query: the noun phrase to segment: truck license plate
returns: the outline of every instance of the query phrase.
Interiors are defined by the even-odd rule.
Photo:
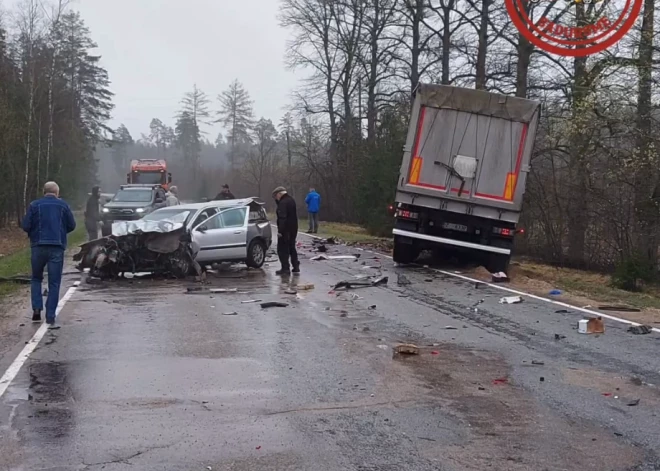
[[[450,223],[446,223],[446,222],[441,226],[445,229],[463,232],[467,232],[468,229],[467,226],[458,224]]]

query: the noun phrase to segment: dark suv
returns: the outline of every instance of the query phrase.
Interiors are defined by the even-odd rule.
[[[155,210],[166,206],[166,194],[164,189],[159,185],[122,185],[113,197],[111,201],[104,205],[102,212],[103,225],[102,230],[103,237],[112,234],[112,223],[115,221],[137,220]]]

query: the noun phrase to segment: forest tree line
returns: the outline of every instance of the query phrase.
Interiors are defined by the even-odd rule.
[[[74,202],[83,201],[96,175],[94,151],[98,143],[103,141],[109,130],[106,125],[113,107],[107,71],[101,67],[90,32],[77,12],[69,10],[64,0],[49,4],[36,0],[24,0],[15,10],[0,17],[0,161],[2,165],[3,183],[0,187],[0,225],[5,225],[20,218],[29,202],[40,195],[45,181],[54,179],[60,184],[63,196]]]

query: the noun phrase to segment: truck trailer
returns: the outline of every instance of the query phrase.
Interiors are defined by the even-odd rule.
[[[158,184],[167,190],[169,185],[172,181],[172,177],[171,173],[167,172],[167,164],[165,160],[159,159],[140,159],[131,161],[131,166],[130,173],[127,174],[127,183],[132,184],[151,185]]]
[[[507,271],[518,226],[540,112],[540,104],[536,101],[477,90],[442,85],[420,84],[416,90],[395,200],[394,250],[393,257],[397,263],[412,263],[424,249],[457,252],[481,262],[493,273]]]

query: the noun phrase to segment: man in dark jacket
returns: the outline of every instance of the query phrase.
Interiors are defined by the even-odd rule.
[[[73,231],[76,226],[74,217],[68,204],[59,198],[59,186],[54,182],[48,182],[43,186],[44,197],[32,202],[28,208],[22,224],[24,230],[30,238],[32,275],[31,286],[31,299],[33,311],[33,322],[41,322],[41,313],[43,309],[42,286],[44,268],[48,268],[48,295],[46,305],[46,323],[54,328],[57,307],[59,300],[60,287],[63,268],[64,252],[67,245],[67,234]]]
[[[236,199],[234,195],[231,192],[228,185],[226,183],[222,188],[221,192],[213,199],[216,200],[229,200]]]
[[[100,188],[96,186],[92,188],[91,196],[90,196],[87,201],[85,213],[85,226],[88,236],[89,241],[98,239],[98,224],[101,219],[99,203],[100,203]]]
[[[278,239],[277,248],[279,257],[281,264],[281,269],[276,272],[277,275],[287,275],[291,273],[289,258],[293,269],[293,273],[300,273],[300,265],[296,248],[296,240],[298,232],[298,220],[296,204],[295,200],[289,195],[284,187],[278,187],[273,192],[273,196],[277,202],[277,217]]]

